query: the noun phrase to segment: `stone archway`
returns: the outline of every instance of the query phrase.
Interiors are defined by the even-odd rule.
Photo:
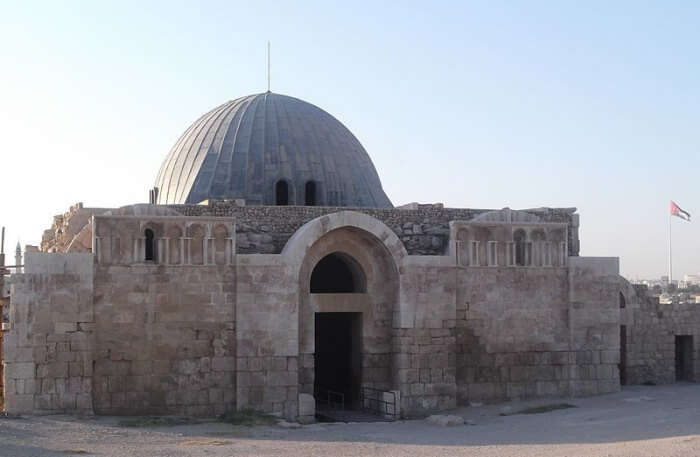
[[[310,293],[314,294],[321,293],[362,293],[366,292],[366,276],[361,266],[352,256],[339,252],[335,252],[327,255],[323,258],[315,265],[311,274],[310,283]]]
[[[393,322],[399,311],[399,268],[406,254],[405,249],[394,233],[379,221],[361,213],[341,212],[311,221],[294,235],[282,253],[289,260],[295,260],[298,266],[299,306],[299,393],[318,394],[316,381],[317,325],[338,325],[339,332],[346,332],[354,340],[347,344],[349,357],[356,353],[360,360],[349,360],[348,364],[355,367],[350,373],[352,386],[345,389],[347,407],[359,406],[359,388],[364,387],[385,390],[395,390],[392,354]],[[360,285],[351,291],[318,293],[319,289],[311,290],[313,270],[329,256],[335,256],[346,261],[347,271]],[[327,334],[327,329],[321,329],[320,333]]]

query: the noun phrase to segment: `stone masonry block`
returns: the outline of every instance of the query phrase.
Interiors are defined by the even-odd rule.
[[[78,328],[78,324],[74,322],[56,322],[54,325],[54,331],[59,334],[62,333],[76,332]]]
[[[211,360],[211,370],[215,372],[220,371],[235,371],[236,363],[235,359],[232,357],[212,357]]]
[[[4,397],[5,407],[6,411],[17,414],[22,413],[29,413],[33,412],[34,408],[34,395],[32,394],[23,395],[15,394],[9,394]]]
[[[33,379],[35,376],[35,364],[30,362],[14,362],[12,363],[6,363],[5,366],[4,375],[6,379]]]

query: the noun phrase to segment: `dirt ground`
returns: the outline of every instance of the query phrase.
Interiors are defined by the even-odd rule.
[[[0,419],[0,457],[89,455],[123,457],[130,456],[167,457],[190,456],[508,456],[516,457],[565,456],[700,456],[700,384],[677,384],[671,386],[626,388],[620,393],[589,398],[564,400],[577,407],[536,414],[512,414],[528,407],[560,403],[561,400],[510,403],[462,408],[449,412],[465,417],[472,425],[442,427],[418,420],[383,423],[315,424],[295,429],[277,427],[245,427],[213,422],[172,426],[125,427],[119,424],[125,418],[109,417],[80,418],[65,416],[43,416]]]

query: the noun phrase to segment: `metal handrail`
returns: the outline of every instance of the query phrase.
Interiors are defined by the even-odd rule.
[[[368,387],[362,387],[361,394],[361,401],[362,409],[368,412],[392,417],[394,419],[398,416],[396,404],[396,393],[392,391],[384,391]],[[388,395],[390,398],[386,399]]]
[[[327,389],[319,389],[314,395],[317,402],[322,403],[326,405],[330,408],[345,410],[345,395],[342,393],[334,391]]]

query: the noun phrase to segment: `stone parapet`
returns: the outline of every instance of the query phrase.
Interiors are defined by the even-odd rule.
[[[494,210],[461,208],[445,208],[440,204],[413,205],[406,209],[398,208],[392,209],[298,206],[241,206],[234,201],[221,201],[213,200],[204,205],[168,205],[169,208],[187,216],[199,216],[232,217],[236,223],[237,243],[238,253],[277,253],[281,252],[289,238],[304,224],[318,217],[342,211],[352,211],[366,214],[384,223],[399,237],[410,255],[445,255],[448,251],[448,244],[450,233],[450,222],[457,220],[469,220]],[[569,255],[578,255],[578,219],[571,209],[539,208],[522,211],[531,213],[545,222],[568,223],[570,228],[569,238],[571,241]]]

